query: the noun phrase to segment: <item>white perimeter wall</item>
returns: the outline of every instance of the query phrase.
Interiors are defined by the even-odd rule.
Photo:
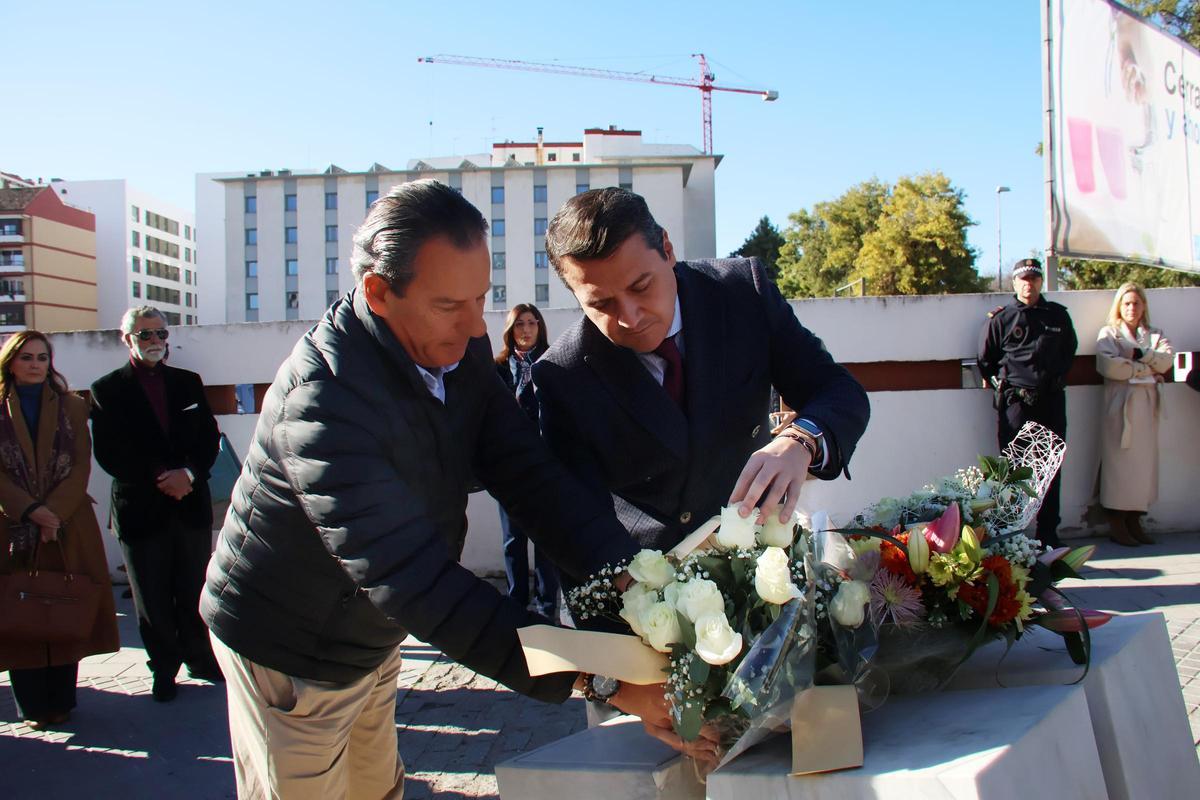
[[[801,504],[811,510],[822,508],[845,517],[881,496],[907,493],[926,481],[974,462],[977,453],[995,451],[995,416],[989,391],[960,389],[871,393],[872,421],[851,463],[852,481],[809,482]],[[974,358],[978,334],[988,311],[1008,299],[1000,294],[904,298],[821,299],[792,302],[802,323],[823,338],[834,357],[843,362],[920,361]],[[172,364],[199,372],[209,384],[267,383],[311,321],[196,326],[172,331]],[[1162,531],[1196,530],[1194,494],[1200,469],[1200,395],[1180,384],[1163,386],[1164,412],[1160,434],[1160,498],[1149,514],[1149,528]],[[1101,386],[1081,386],[1068,389],[1068,446],[1062,498],[1063,535],[1085,535],[1097,466]],[[96,378],[120,365],[128,355],[112,330],[53,334],[57,365],[73,387],[86,388]],[[1164,329],[1177,350],[1200,350],[1200,288],[1150,291],[1153,322]],[[472,495],[469,508],[470,530],[463,562],[474,570],[497,573],[502,570],[499,526],[494,503],[486,493]],[[1090,355],[1112,297],[1108,291],[1054,292],[1053,298],[1069,306],[1080,340],[1080,354]],[[246,451],[257,417],[219,416],[219,424],[242,456]],[[90,488],[102,529],[107,527],[110,482],[94,464]],[[551,339],[577,318],[577,310],[553,309],[545,312]],[[487,321],[493,344],[499,346],[503,313],[488,312]],[[107,543],[111,565],[120,563],[119,552],[111,538]]]

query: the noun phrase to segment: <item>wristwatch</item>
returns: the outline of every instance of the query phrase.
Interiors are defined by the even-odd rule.
[[[585,674],[584,690],[584,698],[590,702],[606,703],[619,692],[621,684],[618,679],[606,676],[593,674]]]
[[[811,456],[811,467],[818,467],[824,462],[824,433],[814,422],[805,418],[798,418],[782,431],[779,435],[795,439],[808,450]]]

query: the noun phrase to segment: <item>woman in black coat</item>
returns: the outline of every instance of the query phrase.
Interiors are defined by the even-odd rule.
[[[508,313],[502,338],[503,346],[495,360],[498,373],[534,425],[538,419],[538,408],[531,377],[531,366],[549,346],[544,318],[535,305],[522,303],[514,306]],[[505,568],[508,582],[508,596],[522,605],[529,605],[527,537],[509,518],[503,507],[499,507]],[[551,619],[557,619],[558,576],[552,563],[535,548],[534,557],[535,591],[534,610]]]

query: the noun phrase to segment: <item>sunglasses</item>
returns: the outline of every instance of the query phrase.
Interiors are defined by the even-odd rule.
[[[138,339],[143,342],[148,342],[156,335],[161,342],[167,340],[169,336],[169,331],[166,329],[162,329],[152,330],[144,329],[135,334]]]

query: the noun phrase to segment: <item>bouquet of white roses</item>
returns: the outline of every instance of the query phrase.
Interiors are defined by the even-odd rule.
[[[813,602],[817,593],[804,564],[811,546],[807,537],[797,536],[798,524],[770,519],[763,526],[739,516],[736,506],[728,507],[698,532],[705,540],[689,552],[641,550],[627,567],[636,583],[623,593],[616,591],[609,576],[602,576],[573,590],[568,599],[578,619],[605,617],[623,620],[647,645],[670,657],[666,683],[675,731],[685,740],[694,740],[705,723],[716,725],[727,750],[755,723],[774,713],[774,723],[785,720],[795,694],[812,685],[816,650]]]

